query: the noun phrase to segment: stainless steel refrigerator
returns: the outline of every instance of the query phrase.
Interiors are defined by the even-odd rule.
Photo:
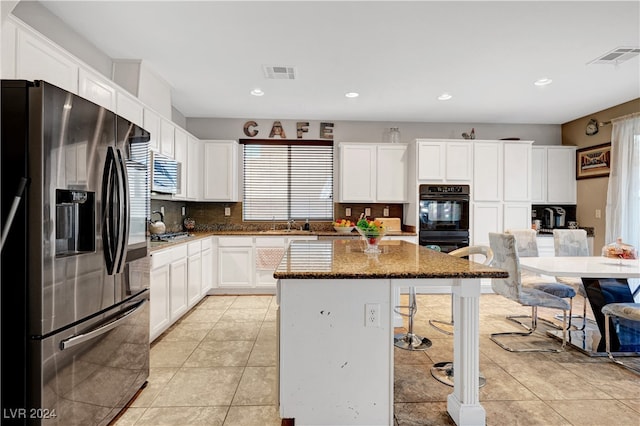
[[[1,258],[1,380],[2,424],[89,425],[109,423],[147,381],[149,366],[149,263],[146,225],[150,215],[148,132],[104,108],[45,82],[3,80],[1,92],[1,219],[3,239]]]

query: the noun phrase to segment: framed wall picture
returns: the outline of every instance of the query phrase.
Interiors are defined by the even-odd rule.
[[[611,159],[611,143],[608,143],[580,149],[576,150],[576,179],[581,179],[601,177],[606,177],[610,175]]]

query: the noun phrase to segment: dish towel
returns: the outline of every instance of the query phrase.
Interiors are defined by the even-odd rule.
[[[256,268],[263,270],[275,270],[279,264],[284,254],[284,248],[256,248]]]

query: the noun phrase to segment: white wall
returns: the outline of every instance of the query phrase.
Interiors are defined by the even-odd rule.
[[[476,139],[498,139],[516,137],[525,140],[534,140],[537,145],[561,145],[561,125],[513,124],[439,123],[340,121],[334,121],[326,120],[334,123],[334,141],[339,142],[345,141],[362,142],[385,142],[384,133],[391,127],[399,127],[401,134],[401,142],[409,142],[417,138],[436,138],[461,139],[462,132],[470,132],[471,128],[475,128]],[[186,118],[186,129],[197,137],[204,139],[235,139],[248,138],[243,132],[244,124],[252,119],[225,118]],[[296,138],[296,120],[260,119],[253,119],[257,124],[258,135],[254,138],[267,139],[274,121],[281,121],[288,140]],[[310,123],[308,133],[304,135],[304,139],[320,139],[319,134],[320,121],[313,121],[302,118],[298,121],[305,121]]]

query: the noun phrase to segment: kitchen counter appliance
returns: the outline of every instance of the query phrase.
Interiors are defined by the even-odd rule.
[[[419,237],[419,244],[424,246],[429,245],[436,245],[440,247],[442,252],[449,252],[469,245],[469,215],[470,189],[469,185],[419,185],[419,216],[420,220]]]
[[[125,119],[95,104],[45,82],[1,80],[1,137],[2,223],[7,228],[8,208],[23,178],[28,183],[7,235],[1,256],[2,419],[2,425],[107,425],[147,381],[149,369],[149,261],[146,233],[150,207],[149,190],[149,133]]]

